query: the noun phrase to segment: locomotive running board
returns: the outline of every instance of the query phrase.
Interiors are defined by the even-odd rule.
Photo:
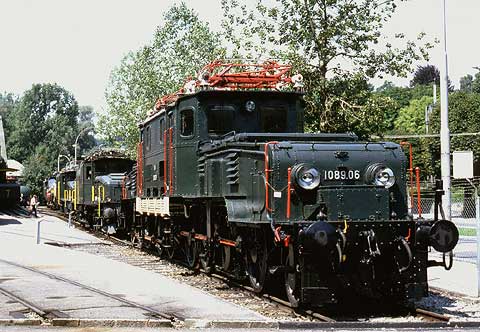
[[[153,215],[158,216],[170,216],[169,205],[169,197],[155,198],[144,198],[136,197],[135,211],[141,214]]]

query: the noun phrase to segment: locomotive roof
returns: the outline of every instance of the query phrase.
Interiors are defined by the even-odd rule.
[[[87,161],[94,161],[102,159],[130,159],[123,150],[115,149],[111,148],[107,149],[103,148],[104,149],[97,149],[92,151],[86,156],[84,160]]]
[[[142,127],[156,118],[176,107],[181,101],[192,98],[196,98],[199,99],[203,97],[212,96],[238,95],[279,95],[300,97],[305,94],[301,91],[290,91],[268,90],[232,90],[206,89],[204,90],[200,90],[194,93],[180,95],[176,101],[157,111],[154,109],[146,119],[138,124],[139,127]]]

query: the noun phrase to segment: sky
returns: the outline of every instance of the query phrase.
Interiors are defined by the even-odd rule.
[[[146,44],[152,39],[155,28],[162,23],[162,14],[177,0],[1,0],[0,13],[0,92],[11,92],[20,95],[35,83],[57,83],[73,93],[80,105],[92,105],[96,111],[103,112],[105,108],[104,92],[110,73],[128,51],[137,49]],[[480,0],[447,0],[447,41],[450,78],[458,88],[460,77],[476,73],[474,66],[480,66],[480,44],[476,33],[480,30]],[[408,0],[401,3],[395,15],[385,28],[386,36],[402,31],[412,40],[421,32],[426,32],[430,39],[442,39],[442,25],[441,0]],[[185,0],[186,4],[197,12],[201,19],[209,23],[212,30],[219,30],[222,17],[220,0]],[[431,52],[431,63],[440,68],[444,54],[440,43]],[[407,85],[411,77],[404,79],[389,78],[398,85]]]

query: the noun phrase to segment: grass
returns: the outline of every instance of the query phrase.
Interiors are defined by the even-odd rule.
[[[470,228],[461,228],[461,227],[457,230],[459,230],[459,235],[464,236],[476,236],[476,229]]]

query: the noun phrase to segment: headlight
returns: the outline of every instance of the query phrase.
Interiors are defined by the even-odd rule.
[[[388,188],[392,187],[395,183],[395,176],[393,170],[386,166],[381,164],[376,164],[369,166],[366,172],[367,177],[367,181],[373,184],[378,186],[382,186],[388,189]]]
[[[318,170],[311,166],[306,164],[301,164],[294,166],[292,172],[297,185],[306,190],[311,190],[315,188],[319,185],[320,181],[320,176]]]

